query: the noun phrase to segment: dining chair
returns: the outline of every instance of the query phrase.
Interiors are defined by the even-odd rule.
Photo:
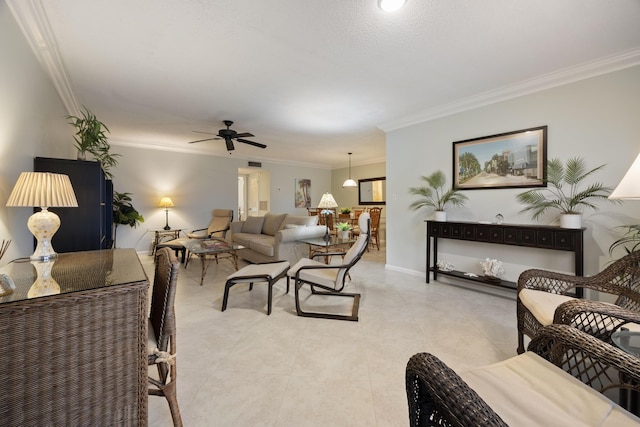
[[[358,315],[360,293],[344,293],[345,282],[349,275],[350,269],[358,262],[365,252],[369,242],[370,217],[367,213],[360,215],[359,224],[361,232],[356,241],[347,252],[339,252],[317,253],[314,257],[319,256],[323,257],[336,255],[343,256],[341,264],[328,264],[308,258],[303,258],[290,268],[287,274],[287,289],[290,279],[294,279],[296,309],[298,316],[341,320],[358,321]],[[349,297],[354,299],[351,308],[351,313],[347,315],[321,312],[309,312],[302,308],[300,290],[304,285],[309,285],[312,295]]]
[[[176,390],[177,369],[176,364],[176,328],[174,304],[177,282],[178,271],[180,263],[169,248],[161,248],[156,252],[155,265],[155,271],[151,299],[150,315],[148,325],[148,346],[147,350],[149,366],[156,366],[158,378],[149,375],[148,380],[149,384],[148,395],[164,396],[168,402],[174,426],[183,426],[177,399]]]
[[[370,243],[371,245],[375,244],[378,251],[380,247],[379,240],[379,229],[382,207],[372,207],[368,212],[371,218]]]

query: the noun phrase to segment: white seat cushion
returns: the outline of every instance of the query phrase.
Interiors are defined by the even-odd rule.
[[[540,324],[544,326],[552,324],[556,308],[561,304],[574,298],[567,296],[552,293],[548,292],[529,289],[522,289],[518,295],[523,305],[530,311]]]
[[[226,278],[229,279],[242,278],[246,276],[267,275],[272,279],[276,277],[289,267],[289,262],[283,262],[274,263],[256,264],[251,264],[240,269]]]
[[[302,270],[299,277],[304,280],[326,286],[335,289],[337,276],[339,269],[335,268],[325,268],[321,269],[316,269]],[[294,265],[288,272],[288,276],[295,278],[297,271],[303,266],[326,266],[326,264],[307,258],[303,258]]]
[[[460,373],[461,378],[484,399],[487,403],[509,426],[637,426],[640,420],[601,394],[564,371],[530,351],[502,362]]]

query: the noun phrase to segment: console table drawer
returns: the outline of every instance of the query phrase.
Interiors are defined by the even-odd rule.
[[[537,235],[536,246],[542,248],[554,248],[554,231],[537,231]]]

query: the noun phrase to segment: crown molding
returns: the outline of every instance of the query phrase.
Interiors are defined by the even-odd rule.
[[[37,59],[50,78],[64,105],[68,114],[77,115],[79,111],[78,104],[60,54],[45,11],[40,0],[5,0],[8,6],[29,44]]]
[[[640,64],[640,49],[632,49],[599,59],[557,71],[518,83],[478,94],[461,100],[431,108],[404,118],[378,125],[378,128],[386,132],[429,121],[492,104],[568,84],[632,67]]]

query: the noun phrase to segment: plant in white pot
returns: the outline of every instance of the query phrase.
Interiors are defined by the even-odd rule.
[[[345,240],[349,238],[349,232],[352,228],[351,224],[350,224],[346,222],[340,222],[335,225],[335,227],[338,232],[338,237],[341,239]]]
[[[560,226],[564,228],[581,228],[581,219],[582,211],[588,207],[597,211],[598,207],[594,202],[607,199],[612,189],[599,182],[588,184],[584,182],[587,178],[603,168],[604,164],[588,170],[583,159],[579,157],[572,157],[564,164],[557,157],[548,162],[546,182],[548,186],[544,189],[534,189],[526,191],[517,195],[517,200],[527,206],[519,212],[523,213],[527,212],[531,214],[533,219],[537,219],[549,210],[557,210],[560,214]],[[610,202],[618,203],[617,199]]]
[[[421,180],[426,182],[427,186],[409,188],[409,194],[421,197],[409,206],[413,210],[417,210],[423,207],[430,207],[434,209],[434,219],[437,221],[446,221],[446,213],[445,209],[447,205],[459,206],[463,206],[468,198],[457,189],[451,188],[446,190],[446,178],[443,172],[439,170],[427,176],[421,176]]]

